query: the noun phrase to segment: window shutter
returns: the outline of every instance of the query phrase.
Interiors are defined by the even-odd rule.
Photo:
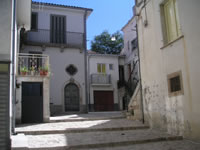
[[[97,64],[97,72],[100,73],[101,73],[101,64]]]
[[[102,64],[102,73],[106,73],[106,69],[105,64]]]

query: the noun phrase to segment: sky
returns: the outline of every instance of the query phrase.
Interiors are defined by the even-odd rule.
[[[115,33],[116,31],[120,31],[123,26],[130,20],[133,14],[132,9],[134,5],[134,0],[35,0],[33,1],[41,2],[45,2],[59,4],[74,6],[89,8],[93,9],[92,13],[89,17],[87,21],[87,48],[90,49],[91,45],[91,41],[93,40],[96,35],[100,35],[102,32],[106,30],[111,34]]]

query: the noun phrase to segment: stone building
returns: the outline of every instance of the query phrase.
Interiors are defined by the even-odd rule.
[[[200,109],[199,111],[200,103],[199,99],[200,95],[200,82],[199,78],[200,74],[200,70],[198,66],[199,62],[200,52],[199,50],[200,46],[199,38],[200,34],[199,26],[200,22],[199,18],[200,10],[199,11],[200,1],[196,0],[147,0],[136,0],[135,12],[135,16],[137,16],[137,20],[140,58],[141,66],[142,89],[143,97],[145,120],[147,122],[153,127],[162,129],[172,134],[183,135],[184,137],[200,141]]]
[[[50,114],[59,114],[67,112],[88,112],[87,103],[87,95],[85,90],[87,85],[86,58],[86,22],[88,17],[91,13],[92,9],[48,3],[32,2],[32,22],[30,31],[22,33],[23,44],[21,44],[20,51],[18,55],[18,74],[17,83],[19,87],[17,90],[17,96],[18,100],[16,112],[16,119],[20,122],[48,122]],[[32,101],[30,99],[37,99],[37,101]],[[23,70],[28,73],[24,74],[23,75]],[[29,99],[31,102],[28,102]]]

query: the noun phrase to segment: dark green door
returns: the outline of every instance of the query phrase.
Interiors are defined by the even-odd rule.
[[[79,106],[80,104],[79,99],[80,101],[79,96],[79,88],[73,83],[68,84],[66,85],[64,91],[65,89],[65,111],[79,111]]]
[[[22,85],[22,123],[39,123],[43,122],[43,84],[39,82],[23,82]]]

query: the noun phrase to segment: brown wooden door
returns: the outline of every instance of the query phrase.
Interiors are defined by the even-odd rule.
[[[94,107],[95,111],[114,111],[114,104],[113,91],[94,91]]]

